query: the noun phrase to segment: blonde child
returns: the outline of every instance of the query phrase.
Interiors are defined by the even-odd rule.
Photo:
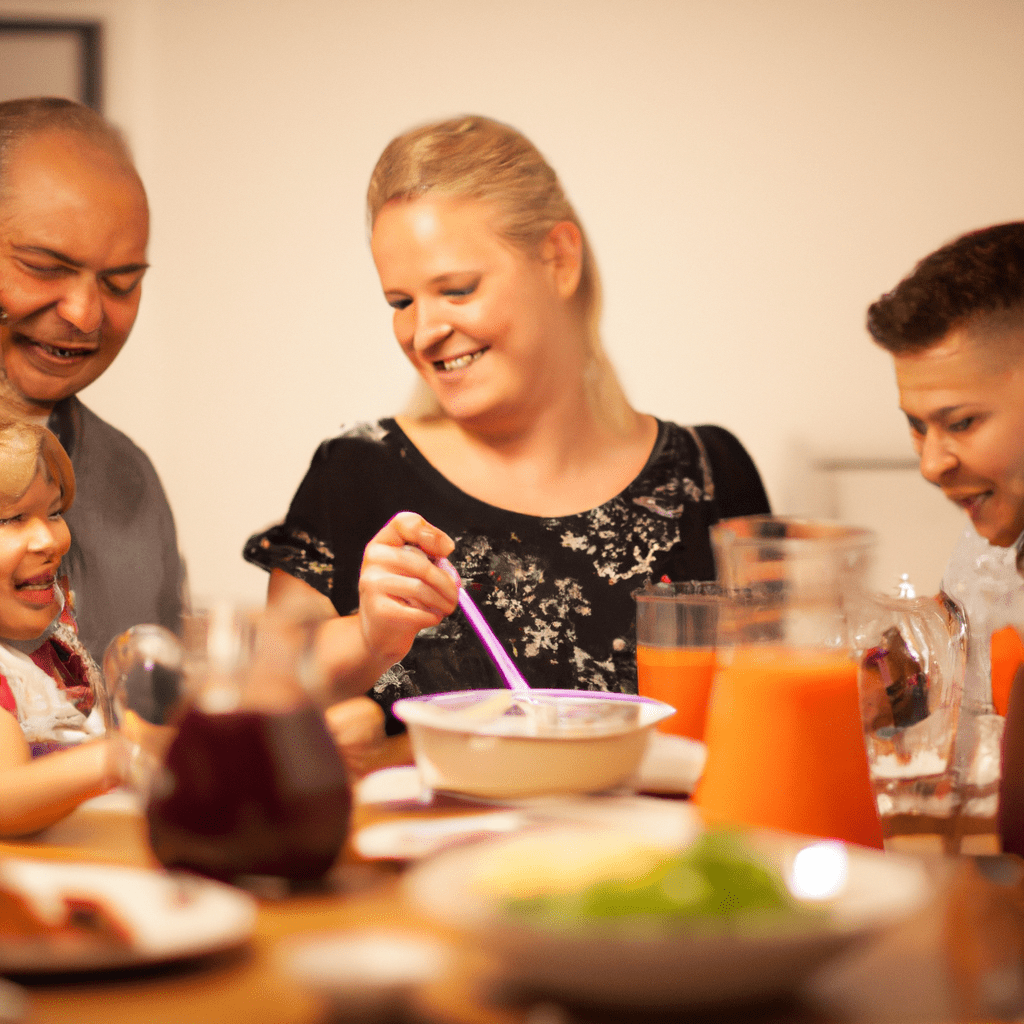
[[[103,693],[99,670],[78,639],[74,620],[58,575],[61,560],[72,542],[63,515],[74,499],[75,483],[71,462],[55,436],[48,429],[25,421],[0,419],[0,836],[24,835],[56,822],[84,800],[116,786],[124,776],[126,758],[118,739],[106,739],[96,699]]]

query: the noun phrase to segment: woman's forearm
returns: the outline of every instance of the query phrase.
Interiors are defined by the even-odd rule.
[[[391,660],[370,649],[365,640],[358,615],[336,617],[321,624],[318,628],[316,646],[318,663],[328,683],[331,699],[337,701],[366,693],[391,665]]]
[[[316,641],[318,663],[327,681],[330,701],[338,701],[364,694],[398,658],[368,645],[358,614],[339,616],[328,598],[307,584],[278,569],[273,569],[268,589],[268,605],[287,611],[297,616],[320,620]]]

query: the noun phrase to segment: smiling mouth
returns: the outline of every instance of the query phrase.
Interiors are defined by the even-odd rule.
[[[55,575],[51,574],[50,575],[40,576],[15,584],[15,590],[20,591],[45,591],[51,589],[55,584],[56,579]]]
[[[96,350],[92,348],[71,348],[54,345],[24,336],[24,341],[36,348],[46,355],[54,358],[67,360],[84,358],[93,354]]]
[[[487,348],[483,348],[472,353],[468,353],[448,360],[440,360],[434,361],[433,366],[439,371],[452,371],[464,368],[476,361],[487,351]]]
[[[965,496],[949,496],[951,501],[960,507],[970,515],[974,513],[987,498],[991,496],[992,491],[985,491],[973,495]]]

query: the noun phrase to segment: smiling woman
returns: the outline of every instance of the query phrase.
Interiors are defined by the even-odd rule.
[[[456,585],[431,561],[450,554],[460,577],[533,686],[636,692],[633,590],[650,578],[707,579],[715,575],[707,529],[720,516],[766,512],[769,505],[755,467],[735,437],[719,427],[684,428],[632,409],[604,352],[599,338],[600,282],[585,233],[552,168],[515,128],[472,115],[417,128],[393,140],[378,161],[367,192],[372,252],[398,343],[420,377],[419,397],[404,415],[358,426],[321,445],[283,524],[249,540],[245,557],[271,571],[269,600],[302,602],[330,617],[322,632],[322,653],[344,693],[370,693],[330,710],[336,736],[350,754],[400,726],[389,710],[399,696],[503,685],[470,629],[455,615]]]

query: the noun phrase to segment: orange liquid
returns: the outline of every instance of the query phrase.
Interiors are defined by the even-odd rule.
[[[706,728],[708,762],[694,798],[712,820],[775,828],[882,848],[882,834],[869,775],[859,707],[856,663],[846,655],[767,648],[740,648],[717,675]]]
[[[715,648],[666,648],[637,645],[638,690],[640,694],[665,702],[676,708],[676,714],[658,723],[657,728],[664,732],[703,740],[710,692],[715,669]]]
[[[1024,645],[1014,627],[1007,627],[994,633],[991,639],[991,674],[993,703],[998,714],[1006,716],[1008,707],[1010,688],[1017,671],[1024,662]]]

